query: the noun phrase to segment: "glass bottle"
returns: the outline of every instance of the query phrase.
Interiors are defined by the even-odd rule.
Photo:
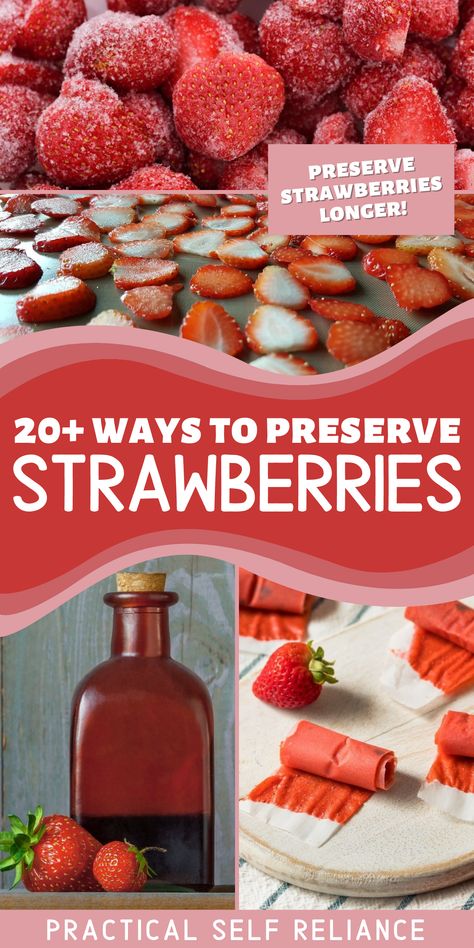
[[[168,609],[179,600],[175,592],[164,592],[164,574],[121,573],[117,578],[119,592],[105,594],[104,601],[114,609],[111,657],[92,670],[77,687],[73,700],[71,734],[71,816],[102,842],[125,839],[141,848],[148,846],[165,847],[166,853],[150,852],[147,857],[160,882],[197,888],[210,888],[213,884],[213,716],[211,699],[205,685],[197,675],[170,657]]]

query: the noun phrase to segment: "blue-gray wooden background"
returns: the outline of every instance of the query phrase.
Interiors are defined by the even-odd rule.
[[[1,763],[1,818],[12,812],[22,817],[39,803],[49,812],[69,812],[69,732],[71,699],[76,685],[88,670],[109,656],[112,610],[103,603],[103,593],[116,588],[114,575],[88,589],[28,628],[0,640],[1,673],[2,679],[0,720],[2,748]],[[181,601],[170,610],[172,656],[192,669],[204,680],[212,695],[216,727],[216,884],[233,884],[234,877],[234,566],[210,558],[197,556],[176,556],[152,560],[132,567],[138,570],[164,571],[168,575],[166,589],[178,592]],[[4,888],[10,885],[9,872],[0,881]]]

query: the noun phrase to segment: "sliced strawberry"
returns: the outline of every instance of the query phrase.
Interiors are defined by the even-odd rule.
[[[79,202],[67,197],[55,197],[51,198],[45,198],[37,200],[33,200],[30,209],[36,213],[41,214],[54,219],[59,219],[69,217],[73,215],[77,215],[81,213],[81,206]]]
[[[392,346],[398,343],[410,335],[410,330],[401,320],[395,319],[379,319],[379,326],[384,333],[388,341],[390,346]]]
[[[110,309],[101,312],[91,319],[87,325],[100,326],[129,327],[134,328],[133,320],[129,315],[114,309]]]
[[[181,326],[180,333],[181,337],[206,345],[232,356],[236,356],[243,350],[245,342],[243,334],[238,324],[228,312],[220,305],[210,301],[202,301],[194,304],[187,313]]]
[[[250,348],[259,353],[263,353],[306,351],[314,349],[318,343],[318,336],[314,325],[307,319],[298,315],[294,310],[278,305],[262,305],[251,314],[245,328],[247,342]]]
[[[190,287],[191,291],[201,296],[213,298],[229,298],[244,295],[252,291],[253,285],[250,277],[237,268],[222,264],[224,265],[206,265],[199,268],[190,280]]]
[[[223,233],[219,231],[215,232],[208,230],[195,230],[191,232],[176,236],[173,243],[175,251],[208,258],[215,258],[218,249],[221,245],[224,237]]]
[[[394,264],[417,265],[417,255],[406,250],[391,248],[379,248],[364,255],[362,262],[363,269],[370,275],[382,280],[386,279],[387,267]]]
[[[289,354],[277,353],[272,353],[260,357],[256,359],[251,363],[252,367],[262,369],[274,373],[292,376],[299,376],[318,375],[317,371],[310,365],[302,359]]]
[[[451,235],[439,235],[435,236],[399,236],[396,240],[396,247],[401,250],[421,256],[427,256],[432,249],[439,248],[445,249],[455,253],[463,253],[464,247],[464,242],[460,239]]]
[[[165,237],[166,233],[164,224],[159,223],[157,217],[153,218],[149,215],[146,224],[142,221],[135,224],[125,225],[115,228],[109,232],[109,238],[114,242],[122,243],[123,242],[135,242],[139,240],[146,240],[158,237]]]
[[[34,244],[35,249],[40,252],[51,253],[60,252],[74,246],[93,241],[101,241],[101,235],[100,230],[95,223],[81,216],[71,217],[63,221],[56,227],[36,237]]]
[[[358,250],[357,245],[351,237],[334,235],[317,236],[311,235],[305,237],[300,246],[310,254],[317,255],[326,255],[333,256],[341,260],[352,260],[356,255]]]
[[[416,265],[390,265],[387,270],[387,281],[399,306],[407,310],[430,309],[441,305],[451,299],[452,294],[448,283],[443,275],[420,267]]]
[[[91,280],[107,276],[115,260],[115,254],[111,249],[96,241],[69,248],[62,253],[59,262],[58,274],[74,276],[84,280]]]
[[[241,217],[254,218],[257,216],[257,208],[253,205],[242,203],[231,202],[229,205],[221,208],[221,216],[225,218]]]
[[[178,199],[173,197],[173,195],[168,195],[166,198],[163,206],[158,213],[160,214],[167,213],[183,215],[190,219],[194,225],[197,220],[197,216],[191,205],[187,195],[180,195]]]
[[[436,249],[431,251],[428,257],[428,265],[432,271],[437,271],[439,275],[442,275],[448,283],[451,291],[455,297],[465,300],[469,300],[474,298],[474,261],[467,258],[467,257],[452,253],[443,249]]]
[[[166,259],[173,256],[173,244],[170,240],[163,238],[158,237],[145,240],[117,243],[113,244],[114,251],[121,256],[132,257]]]
[[[218,201],[217,196],[212,194],[198,193],[197,194],[193,193],[192,200],[193,203],[200,207],[217,207]]]
[[[354,239],[367,244],[372,245],[376,245],[388,243],[395,238],[391,235],[380,235],[355,235]]]
[[[225,218],[221,216],[213,216],[204,219],[202,222],[205,227],[225,232],[225,234],[231,237],[238,237],[248,234],[255,229],[255,222],[253,218],[247,217]]]
[[[164,319],[171,314],[173,306],[174,295],[183,288],[183,284],[176,283],[172,285],[148,286],[143,286],[135,288],[124,293],[121,297],[122,302],[131,310],[136,317],[146,320],[152,321]]]
[[[171,236],[184,233],[193,227],[193,219],[188,213],[174,213],[168,210],[166,206],[152,215],[148,215],[142,220],[145,226],[149,223],[157,222],[160,226],[164,228],[165,236]]]
[[[16,249],[20,244],[19,240],[15,238],[5,238],[1,237],[0,240],[0,251]]]
[[[95,293],[81,280],[71,276],[63,276],[44,282],[17,301],[16,308],[18,319],[23,322],[34,323],[53,322],[60,321],[86,314],[94,308],[96,301]]]
[[[236,266],[241,269],[252,270],[259,269],[269,262],[269,255],[255,242],[246,238],[235,238],[225,241],[219,245],[216,252],[217,256],[223,263]]]
[[[389,342],[386,334],[377,322],[365,323],[353,321],[337,321],[330,327],[326,342],[327,351],[336,359],[347,365],[351,365],[363,361],[384,351],[389,347]]]
[[[28,287],[37,282],[41,278],[43,271],[36,261],[32,260],[24,251],[15,249],[6,250],[0,251],[0,289],[16,289]]]
[[[39,216],[34,214],[22,214],[18,216],[8,216],[8,218],[0,221],[0,235],[23,236],[32,235],[37,233],[41,225],[41,220]]]
[[[361,322],[372,322],[376,317],[375,313],[366,306],[342,300],[330,300],[323,298],[310,300],[310,305],[311,309],[320,316],[332,321],[340,321],[345,320]]]
[[[164,284],[178,276],[179,272],[178,264],[170,260],[142,258],[131,258],[116,262],[114,266],[114,281],[117,288],[125,290],[147,285],[159,285]]]
[[[5,204],[4,210],[14,215],[21,215],[31,213],[32,205],[37,199],[35,194],[21,193],[11,195],[7,200]]]
[[[288,271],[312,291],[317,293],[342,294],[352,291],[356,286],[356,281],[349,270],[338,260],[331,256],[322,255],[315,257],[306,257],[289,264]]]
[[[122,207],[127,208],[135,208],[140,201],[138,194],[133,194],[119,193],[114,191],[113,193],[96,195],[90,199],[90,207],[105,208],[113,207],[112,208]]]
[[[274,304],[297,310],[307,308],[310,297],[309,290],[286,269],[278,266],[267,266],[258,276],[254,285],[254,293],[259,302],[267,304]]]
[[[287,247],[290,243],[290,236],[280,235],[273,235],[269,234],[267,229],[264,227],[255,231],[250,235],[249,239],[255,242],[268,254],[272,254],[277,250]]]
[[[91,207],[83,211],[83,217],[94,222],[102,233],[108,233],[118,227],[134,223],[136,220],[136,212],[133,208],[121,207],[111,207],[103,208]]]
[[[10,326],[0,326],[0,344],[4,343],[21,336],[27,335],[33,331],[32,327],[16,325]]]

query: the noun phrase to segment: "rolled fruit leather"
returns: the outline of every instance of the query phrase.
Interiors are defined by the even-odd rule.
[[[444,716],[440,726],[435,736],[435,740],[439,749],[446,754],[474,758],[474,714],[449,710]]]
[[[437,755],[418,793],[418,797],[429,805],[459,820],[474,823],[474,715],[450,710],[445,715],[435,736],[435,740],[438,748]]]
[[[73,699],[71,737],[71,816],[102,842],[125,839],[141,848],[157,846],[167,849],[165,853],[151,851],[147,856],[159,882],[205,889],[213,886],[214,830],[213,738],[213,716],[211,699],[205,685],[197,675],[170,657],[168,610],[178,599],[177,593],[164,591],[166,575],[156,573],[125,573],[117,574],[117,591],[106,594],[103,601],[113,608],[112,656],[91,671],[78,686]]]
[[[396,757],[392,751],[358,740],[308,721],[300,721],[280,746],[280,761],[286,767],[372,791],[380,789],[387,790],[392,786],[395,777]]]
[[[278,640],[293,640],[300,641],[305,638],[309,612],[315,598],[302,592],[264,578],[241,567],[239,573],[239,634],[243,637],[269,643]]]
[[[445,603],[425,606],[408,606],[405,611],[405,617],[413,622],[417,626],[425,631],[433,633],[469,651],[474,653],[474,609],[457,600]]]

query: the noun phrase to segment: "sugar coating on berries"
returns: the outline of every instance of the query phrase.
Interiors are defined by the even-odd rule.
[[[410,25],[411,32],[435,42],[445,39],[453,34],[458,24],[459,18],[459,0],[411,0],[412,6]]]
[[[22,55],[32,59],[57,60],[62,60],[66,53],[75,29],[86,20],[87,15],[84,0],[30,0],[16,43],[16,51]]]
[[[345,40],[360,57],[375,61],[388,61],[397,59],[403,55],[410,23],[412,0],[345,0],[343,15],[343,27]]]
[[[0,180],[9,181],[20,175],[34,163],[35,153],[35,129],[41,113],[47,104],[47,100],[40,93],[19,85],[1,85],[0,90]]]
[[[398,82],[374,110],[367,117],[365,125],[364,140],[365,144],[456,144],[455,133],[435,88],[428,81],[415,77],[406,77]]]
[[[60,69],[55,65],[51,63],[30,60],[13,54],[9,52],[2,52],[0,56],[0,85],[7,84],[25,86],[38,92],[58,95],[63,77]]]

